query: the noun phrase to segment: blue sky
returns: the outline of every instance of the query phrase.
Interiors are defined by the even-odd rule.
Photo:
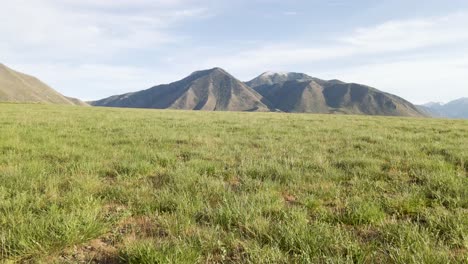
[[[464,0],[405,0],[378,1],[362,0],[239,0],[233,1],[211,0],[16,0],[3,2],[0,11],[0,62],[20,71],[34,75],[64,94],[87,100],[98,99],[116,94],[145,89],[157,84],[167,83],[180,79],[197,70],[221,66],[244,82],[266,71],[289,71],[304,72],[315,77],[367,84],[417,103],[432,101],[447,101],[468,95],[468,1]]]

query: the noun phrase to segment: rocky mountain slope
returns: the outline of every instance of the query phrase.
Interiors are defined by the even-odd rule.
[[[114,96],[90,103],[95,106],[121,107],[144,108],[167,109],[201,110],[214,111],[270,111],[269,103],[259,94],[254,90],[235,78],[225,71],[219,68],[216,68],[208,70],[198,71],[179,81],[169,84],[161,85],[145,90],[137,92]]]
[[[374,88],[359,84],[347,83],[337,80],[326,81],[301,73],[280,73],[266,72],[250,81],[243,83],[225,71],[219,68],[198,71],[179,81],[169,84],[161,85],[142,91],[113,96],[90,103],[95,106],[172,109],[219,111],[276,111],[306,113],[331,113],[396,116],[426,116],[426,114],[407,101],[397,96],[380,91]]]
[[[267,75],[263,74],[247,83],[254,85],[254,89],[269,101],[272,107],[285,112],[318,113],[332,113],[397,116],[427,116],[421,111],[409,102],[397,96],[383,92],[368,86],[352,83],[347,83],[337,80],[326,81],[308,76],[304,74],[274,74],[270,73]],[[284,78],[277,77],[282,75]]]

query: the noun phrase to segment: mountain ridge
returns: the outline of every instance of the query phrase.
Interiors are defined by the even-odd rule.
[[[274,72],[265,72],[250,81],[243,83],[221,68],[214,68],[206,70],[196,71],[183,79],[169,84],[158,85],[145,90],[113,96],[92,102],[94,106],[172,109],[219,111],[275,111],[305,113],[333,113],[371,115],[404,116],[424,117],[428,116],[409,102],[399,97],[365,85],[343,82],[339,80],[322,80],[303,73],[291,72],[278,73]]]
[[[294,80],[313,80],[314,78],[308,75],[303,73],[293,72],[265,72],[253,79],[245,83],[249,86],[253,88],[264,85],[270,85],[282,82]]]
[[[389,94],[369,86],[353,83],[346,83],[337,80],[325,81],[314,77],[311,81],[302,79],[276,83],[271,85],[266,84],[255,87],[255,90],[273,103],[273,107],[285,112],[326,113],[358,114],[371,115],[406,116],[410,116],[421,117],[426,115],[409,102],[395,95]]]
[[[201,110],[214,111],[270,111],[269,104],[263,97],[254,90],[237,79],[222,69],[217,67],[211,69],[198,71],[194,72],[183,79],[169,84],[158,85],[142,91],[113,96],[92,102],[90,103],[95,106],[129,107],[142,108],[167,109]]]

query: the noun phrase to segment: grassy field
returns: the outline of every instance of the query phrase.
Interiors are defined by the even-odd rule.
[[[468,263],[468,121],[379,117],[266,113],[228,113],[89,108],[59,106],[0,104],[0,262],[63,263],[446,263]]]

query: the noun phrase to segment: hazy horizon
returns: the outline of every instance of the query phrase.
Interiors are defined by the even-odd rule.
[[[467,96],[468,78],[466,72],[468,68],[468,48],[465,44],[468,39],[468,1],[453,0],[448,4],[444,1],[381,1],[377,4],[372,1],[291,1],[263,0],[249,1],[169,0],[121,0],[115,1],[39,0],[27,1],[26,0],[3,2],[0,14],[7,23],[0,24],[0,62],[16,70],[36,76],[63,94],[87,100],[101,99],[108,96],[135,91],[178,80],[197,70],[221,67],[243,81],[247,81],[266,71],[301,72],[321,79],[337,79],[369,85],[386,92],[395,94],[417,104],[432,102],[446,102]]]

